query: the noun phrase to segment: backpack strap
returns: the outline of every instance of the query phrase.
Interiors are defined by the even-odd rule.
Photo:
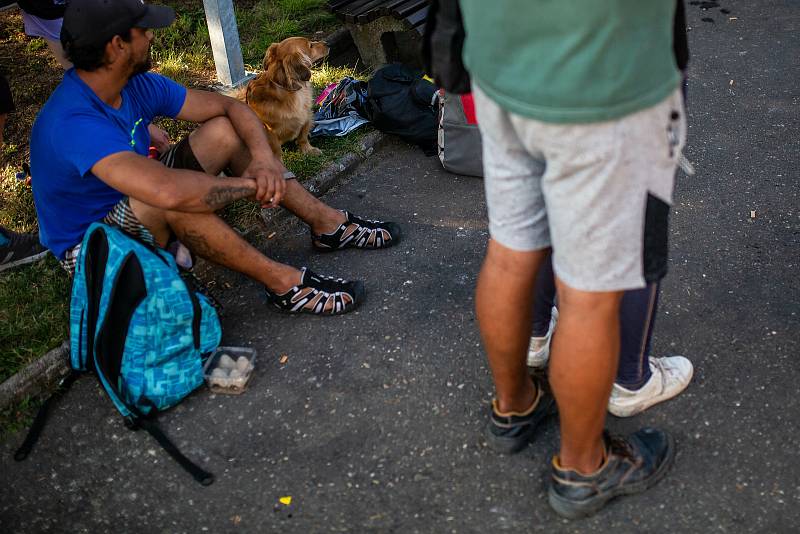
[[[82,258],[85,263],[82,267],[85,274],[87,297],[87,312],[86,316],[87,342],[85,349],[88,355],[86,362],[90,370],[93,362],[92,353],[92,348],[94,344],[94,334],[102,291],[103,280],[109,251],[105,232],[102,226],[98,225],[87,232]],[[17,462],[26,459],[36,443],[47,420],[50,409],[54,402],[64,394],[82,373],[73,367],[72,371],[60,382],[58,387],[40,408],[29,430],[25,440],[15,453],[14,457]]]
[[[174,460],[198,482],[204,486],[208,486],[212,484],[215,479],[213,474],[204,470],[185,456],[163,432],[157,424],[151,419],[144,417],[138,417],[133,420],[133,431],[137,425],[146,430]]]
[[[64,394],[81,374],[79,371],[71,370],[70,374],[60,381],[59,385],[55,392],[48,398],[40,408],[32,424],[24,441],[14,454],[15,461],[21,461],[25,460],[36,443],[46,422],[50,409],[54,402]]]
[[[147,291],[141,264],[135,254],[130,253],[125,257],[113,286],[103,323],[98,333],[95,354],[95,370],[102,385],[118,408],[123,405],[127,412],[120,410],[126,418],[126,426],[134,430],[138,427],[144,428],[180,466],[202,485],[207,486],[214,482],[214,475],[201,468],[186,457],[148,416],[158,412],[154,405],[146,417],[135,406],[130,404],[119,392],[119,380],[121,376],[121,361],[128,329],[134,310],[146,295]]]

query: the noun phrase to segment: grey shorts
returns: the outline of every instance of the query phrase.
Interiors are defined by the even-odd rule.
[[[685,140],[686,128],[682,96],[678,89],[659,104],[613,121],[583,124],[554,124],[523,117],[503,110],[483,93],[476,82],[474,89],[477,116],[482,136],[485,185],[491,238],[504,246],[521,252],[552,248],[555,274],[568,286],[585,291],[614,291],[644,287],[647,282],[661,278],[666,273],[668,217],[676,169]]]

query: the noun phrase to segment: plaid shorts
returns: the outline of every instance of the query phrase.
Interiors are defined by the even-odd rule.
[[[125,197],[116,204],[102,220],[103,223],[116,226],[136,239],[151,245],[155,245],[155,239],[149,230],[141,223],[133,212],[130,206],[129,198]],[[196,158],[189,144],[187,137],[172,146],[158,158],[166,167],[193,170],[204,173],[204,170]],[[75,270],[76,263],[81,247],[81,242],[66,251],[64,260],[60,262],[63,268],[72,276]]]

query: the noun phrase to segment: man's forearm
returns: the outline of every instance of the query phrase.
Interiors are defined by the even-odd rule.
[[[248,198],[253,198],[257,190],[256,181],[246,178],[237,178],[233,177],[221,179],[199,172],[183,170],[171,170],[185,175],[178,180],[171,180],[172,191],[167,192],[171,197],[170,208],[175,211],[208,213],[216,211],[239,199]]]
[[[228,107],[226,111],[228,117],[237,133],[244,142],[253,157],[260,156],[271,156],[272,154],[267,138],[265,129],[263,124],[254,112],[247,105],[234,100]]]
[[[254,183],[251,179],[252,183],[245,186],[239,185],[234,185],[227,183],[223,183],[212,187],[204,197],[203,201],[207,207],[214,211],[218,210],[239,199],[252,197],[255,193],[256,188]]]

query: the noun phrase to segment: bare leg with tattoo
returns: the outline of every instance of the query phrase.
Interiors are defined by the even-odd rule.
[[[199,162],[209,174],[217,174],[228,167],[237,177],[246,169],[250,162],[250,152],[238,136],[229,121],[224,118],[218,118],[207,122],[190,136],[190,145]],[[344,214],[340,211],[330,207],[311,194],[295,180],[288,180],[286,193],[281,205],[308,224],[313,233],[330,233],[346,221]]]
[[[264,285],[272,295],[284,295],[301,285],[305,273],[309,273],[322,285],[327,278],[268,259],[213,213],[190,213],[156,208],[130,198],[131,208],[141,223],[148,228],[161,246],[165,246],[173,232],[184,245],[200,257],[242,273]],[[249,151],[226,118],[215,118],[207,122],[190,135],[189,144],[198,162],[208,174],[215,175],[225,169],[229,169],[238,176],[249,166],[251,159]],[[313,196],[294,179],[286,181],[286,189],[281,205],[306,223],[314,235],[335,233],[348,225],[348,216],[343,212],[332,208]],[[302,287],[291,303],[307,300],[308,309],[318,309],[326,313],[334,313],[338,306],[330,293],[337,293],[335,286],[323,295]],[[345,296],[345,302],[338,305],[342,307],[352,303],[352,297]],[[218,198],[209,203],[225,205],[225,198]],[[229,191],[224,188],[214,193],[223,196]],[[363,293],[363,285],[357,288]]]

